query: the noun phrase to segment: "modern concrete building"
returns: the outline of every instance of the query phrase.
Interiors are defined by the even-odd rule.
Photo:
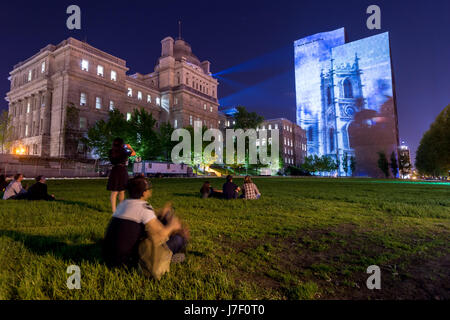
[[[11,153],[21,153],[43,157],[72,158],[90,158],[94,156],[88,152],[79,139],[100,119],[107,119],[109,110],[118,109],[129,118],[134,109],[143,108],[152,114],[158,124],[169,121],[176,128],[192,124],[194,120],[201,120],[207,127],[214,128],[218,127],[218,107],[217,92],[218,82],[211,74],[209,61],[200,61],[192,52],[190,45],[183,40],[166,37],[161,42],[162,47],[161,56],[152,73],[128,75],[126,61],[73,38],[69,38],[56,45],[48,45],[26,60],[15,65],[10,74],[11,88],[6,98],[9,103],[9,111],[14,129],[14,136]]]

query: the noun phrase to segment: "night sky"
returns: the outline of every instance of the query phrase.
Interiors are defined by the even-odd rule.
[[[282,117],[295,121],[295,102],[293,41],[317,33],[345,27],[349,42],[389,30],[390,34],[396,90],[400,138],[412,148],[413,156],[423,134],[442,109],[450,103],[450,0],[416,1],[347,0],[246,1],[75,1],[13,1],[3,2],[0,12],[1,55],[0,66],[0,94],[5,96],[9,89],[8,77],[13,65],[31,56],[48,44],[57,44],[69,36],[86,41],[93,46],[126,60],[131,72],[147,73],[152,72],[160,52],[160,41],[167,36],[177,37],[178,31],[178,20],[182,20],[182,36],[192,47],[193,51],[201,61],[208,60],[212,63],[211,70],[219,79],[220,83],[218,92],[221,105],[227,106],[244,105],[250,110],[258,112],[267,118]],[[73,31],[66,29],[66,8],[73,3],[80,6],[82,15],[81,30]],[[381,7],[381,30],[368,30],[366,26],[366,7],[374,3]],[[7,102],[1,98],[0,109],[7,109]]]

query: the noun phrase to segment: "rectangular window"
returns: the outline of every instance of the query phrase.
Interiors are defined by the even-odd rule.
[[[27,113],[29,113],[31,108],[31,104],[29,101],[27,104]]]
[[[98,65],[97,68],[97,75],[103,77],[104,75],[104,67],[100,65]]]
[[[151,103],[151,95],[147,95],[147,103]]]
[[[32,70],[29,70],[28,75],[28,81],[29,83],[32,79]]]
[[[86,93],[81,93],[80,96],[80,106],[86,106]]]
[[[214,107],[210,106],[210,112],[213,112],[213,108]]]
[[[110,101],[109,106],[109,110],[112,111],[114,110],[114,101]]]
[[[159,97],[157,97],[156,99],[156,103],[159,107],[161,105],[161,101]]]
[[[137,96],[138,100],[142,100],[142,92],[140,91],[139,90]]]
[[[88,71],[89,66],[89,62],[87,60],[83,59],[81,63],[81,67],[82,71]]]
[[[274,129],[278,129],[278,124],[275,124],[274,127]]]
[[[273,129],[272,128],[271,124],[269,124],[268,127],[269,130]]]
[[[178,98],[174,98],[174,105],[177,105],[178,103]]]
[[[79,128],[82,130],[86,129],[87,125],[87,121],[85,117],[80,117],[79,120]]]
[[[111,80],[113,81],[117,81],[117,75],[116,71],[112,70],[111,73]]]
[[[45,71],[46,63],[44,62],[46,61],[42,62],[41,67],[41,73],[44,73]]]
[[[193,123],[193,118],[191,114],[189,117],[189,122],[191,126]]]
[[[101,104],[102,102],[100,97],[96,97],[96,109],[101,109],[102,105]]]
[[[177,119],[175,119],[174,122],[174,128],[177,128]]]
[[[40,119],[40,131],[43,132],[43,119]]]
[[[41,97],[41,107],[45,107],[45,97],[43,94]]]
[[[204,110],[206,110],[206,104],[204,104]]]
[[[128,97],[132,97],[132,88],[128,88],[128,94],[127,92]]]
[[[26,124],[25,127],[25,137],[29,136],[28,135],[28,124]]]
[[[126,115],[126,119],[128,122],[131,118],[131,114],[129,111]]]

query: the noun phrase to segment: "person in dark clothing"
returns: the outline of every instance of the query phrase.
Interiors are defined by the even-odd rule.
[[[1,174],[0,177],[0,192],[4,192],[6,187],[7,187],[9,183],[6,179],[6,178],[4,174]]]
[[[202,199],[204,199],[210,197],[221,197],[222,195],[222,190],[216,190],[212,188],[209,181],[205,181],[203,185],[200,190],[201,195]]]
[[[111,267],[118,267],[122,266],[131,267],[136,267],[139,259],[139,244],[147,238],[151,238],[156,243],[166,242],[167,247],[173,252],[172,261],[179,259],[180,255],[174,256],[186,247],[188,237],[188,232],[183,231],[183,228],[178,218],[174,216],[167,205],[159,216],[147,201],[152,196],[152,190],[151,185],[143,176],[130,179],[127,187],[130,198],[120,203],[113,215],[107,228],[103,244],[103,256],[107,265]]]
[[[239,195],[240,188],[235,184],[232,182],[233,178],[230,174],[226,178],[226,182],[223,186],[223,198],[228,200],[231,199],[237,199]]]
[[[46,180],[44,176],[40,175],[39,176],[35,178],[36,182],[36,183],[29,187],[25,197],[29,200],[44,200],[51,201],[55,200],[55,196],[54,195],[50,195],[47,193],[47,189]]]
[[[123,139],[117,138],[113,140],[112,148],[109,152],[109,158],[111,163],[113,167],[109,175],[107,186],[107,190],[112,192],[110,198],[113,214],[116,210],[116,206],[117,196],[119,197],[119,202],[123,201],[125,197],[125,190],[127,186],[128,180],[128,173],[127,166],[128,158],[137,154],[135,152],[129,144],[124,144]]]

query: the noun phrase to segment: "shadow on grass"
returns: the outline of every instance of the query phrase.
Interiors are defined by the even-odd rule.
[[[62,199],[58,199],[53,202],[65,203],[64,204],[72,205],[76,205],[90,209],[97,211],[101,211],[99,212],[106,211],[101,206],[97,206],[91,205],[87,203],[80,201],[66,200]]]
[[[9,237],[15,241],[21,241],[31,252],[41,255],[52,254],[65,260],[70,260],[76,263],[86,262],[103,262],[101,254],[102,240],[98,240],[96,243],[90,244],[71,245],[64,242],[59,238],[51,236],[31,235],[25,233],[9,230],[0,230],[0,237],[3,236]]]
[[[197,198],[201,199],[201,197],[200,193],[175,193],[172,195],[179,197],[186,197]]]

